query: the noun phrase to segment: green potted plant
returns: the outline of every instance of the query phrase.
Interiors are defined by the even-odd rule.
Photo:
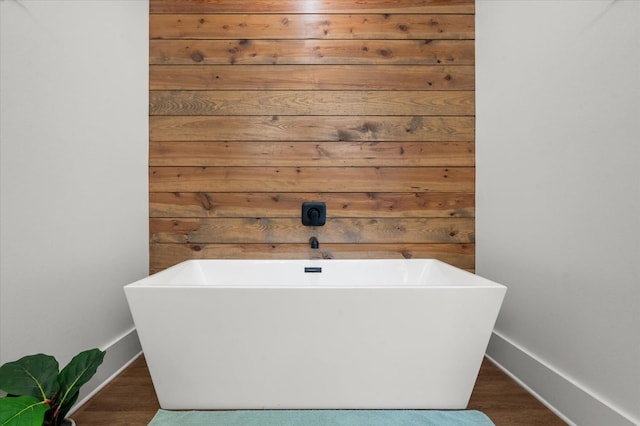
[[[40,354],[26,356],[16,361],[6,363],[0,367],[0,388],[6,395],[0,399],[0,426],[60,426],[72,423],[64,419],[78,397],[80,388],[91,379],[104,359],[105,352],[98,349],[91,349],[78,353],[60,372],[57,360],[50,355]]]

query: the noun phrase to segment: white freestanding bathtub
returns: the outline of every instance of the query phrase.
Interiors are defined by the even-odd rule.
[[[506,288],[501,285],[436,260],[190,260],[126,286],[125,291],[161,407],[165,409],[400,409],[463,409],[467,406]]]

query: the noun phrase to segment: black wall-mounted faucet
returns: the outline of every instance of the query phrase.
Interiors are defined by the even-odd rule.
[[[309,240],[310,247],[313,249],[318,249],[319,247],[319,242],[317,238],[315,237],[311,237]]]
[[[302,214],[301,216],[302,224],[306,226],[321,226],[325,225],[326,221],[326,204],[323,202],[303,202],[302,207]]]

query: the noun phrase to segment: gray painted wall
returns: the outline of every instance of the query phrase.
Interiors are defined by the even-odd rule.
[[[43,352],[54,355],[63,366],[79,351],[93,347],[107,348],[107,356],[95,379],[83,389],[86,394],[118,370],[139,352],[140,348],[122,288],[126,284],[147,275],[148,266],[147,159],[148,1],[26,1],[4,0],[0,2],[0,160],[0,363],[11,361],[28,354]]]
[[[477,272],[510,287],[488,353],[568,418],[580,425],[640,424],[640,130],[640,2],[623,0],[557,1],[477,1]]]

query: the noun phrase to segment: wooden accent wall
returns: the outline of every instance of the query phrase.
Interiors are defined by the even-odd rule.
[[[151,273],[190,258],[437,258],[471,271],[475,266],[474,224],[475,200],[474,0],[254,0],[150,0],[150,143],[149,148]],[[302,201],[326,201],[328,222],[322,227],[304,227],[300,221]],[[311,250],[307,242],[312,235],[319,239],[320,250]]]

